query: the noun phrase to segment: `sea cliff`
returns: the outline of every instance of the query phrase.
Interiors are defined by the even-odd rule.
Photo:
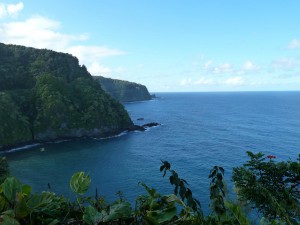
[[[89,137],[100,137],[116,134],[128,129],[133,124],[124,106],[105,92],[99,83],[95,81],[84,65],[80,66],[77,58],[69,54],[43,49],[38,49],[14,45],[7,45],[0,43],[0,147],[2,149],[20,145],[30,142],[48,141],[66,138]]]
[[[116,79],[106,78],[102,76],[94,76],[93,78],[100,84],[104,91],[105,91],[111,96],[121,102],[127,102],[140,101],[151,100],[152,98],[146,86],[137,83],[121,80]]]

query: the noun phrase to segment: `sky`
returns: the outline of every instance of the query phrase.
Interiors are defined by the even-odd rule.
[[[261,0],[119,0],[60,1],[56,0],[46,1],[29,0],[19,1],[0,1],[0,42],[7,44],[15,44],[39,48],[44,48],[72,54],[79,59],[80,64],[84,64],[92,75],[98,75],[145,84],[150,92],[196,92],[219,91],[281,91],[300,90],[300,0],[283,1]]]

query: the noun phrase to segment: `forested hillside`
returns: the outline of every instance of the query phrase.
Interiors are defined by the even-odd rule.
[[[151,96],[146,87],[146,86],[132,82],[115,79],[107,78],[100,76],[94,76],[94,79],[99,82],[104,90],[114,98],[122,102],[142,101],[151,99]]]
[[[14,45],[0,44],[0,149],[6,147],[32,141],[54,140],[60,138],[67,138],[87,136],[104,136],[114,134],[122,131],[126,129],[132,124],[131,120],[123,106],[104,92],[99,83],[94,81],[84,65],[80,66],[77,58],[69,54],[55,52],[50,50],[42,49],[43,50]]]

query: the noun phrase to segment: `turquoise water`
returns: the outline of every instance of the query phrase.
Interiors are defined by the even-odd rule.
[[[90,174],[92,178],[92,183],[89,194],[93,194],[97,186],[100,194],[106,196],[106,200],[113,201],[116,191],[122,191],[129,201],[133,202],[138,193],[144,193],[143,188],[137,184],[142,181],[164,193],[173,192],[167,177],[163,178],[159,171],[161,160],[168,160],[181,177],[187,180],[194,195],[201,203],[206,212],[208,208],[209,194],[209,182],[208,178],[209,170],[215,165],[224,166],[230,193],[232,186],[230,179],[232,167],[239,166],[247,160],[246,151],[250,150],[254,152],[262,151],[267,154],[276,155],[278,160],[295,159],[300,152],[300,92],[245,92],[241,93],[161,93],[157,94],[160,98],[151,101],[132,103],[125,105],[135,123],[140,124],[154,121],[163,124],[144,132],[135,132],[109,139],[97,140],[89,139],[45,145],[7,154],[12,174],[19,178],[22,182],[32,185],[35,192],[47,189],[47,184],[50,183],[53,191],[73,197],[68,185],[70,176],[77,171],[84,171]],[[145,121],[137,121],[141,116]]]

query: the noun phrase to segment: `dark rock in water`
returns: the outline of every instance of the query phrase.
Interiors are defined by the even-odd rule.
[[[127,129],[129,132],[136,131],[145,131],[146,129],[142,126],[136,125],[132,125]]]
[[[148,128],[158,126],[161,124],[154,122],[150,122],[152,123],[148,123],[141,126],[139,125],[132,125],[126,130],[130,132],[133,131],[144,131]]]
[[[151,127],[159,126],[160,124],[155,122],[151,122],[151,123],[144,124],[142,127],[146,128]]]
[[[136,120],[140,121],[144,120],[144,118],[139,118]]]

